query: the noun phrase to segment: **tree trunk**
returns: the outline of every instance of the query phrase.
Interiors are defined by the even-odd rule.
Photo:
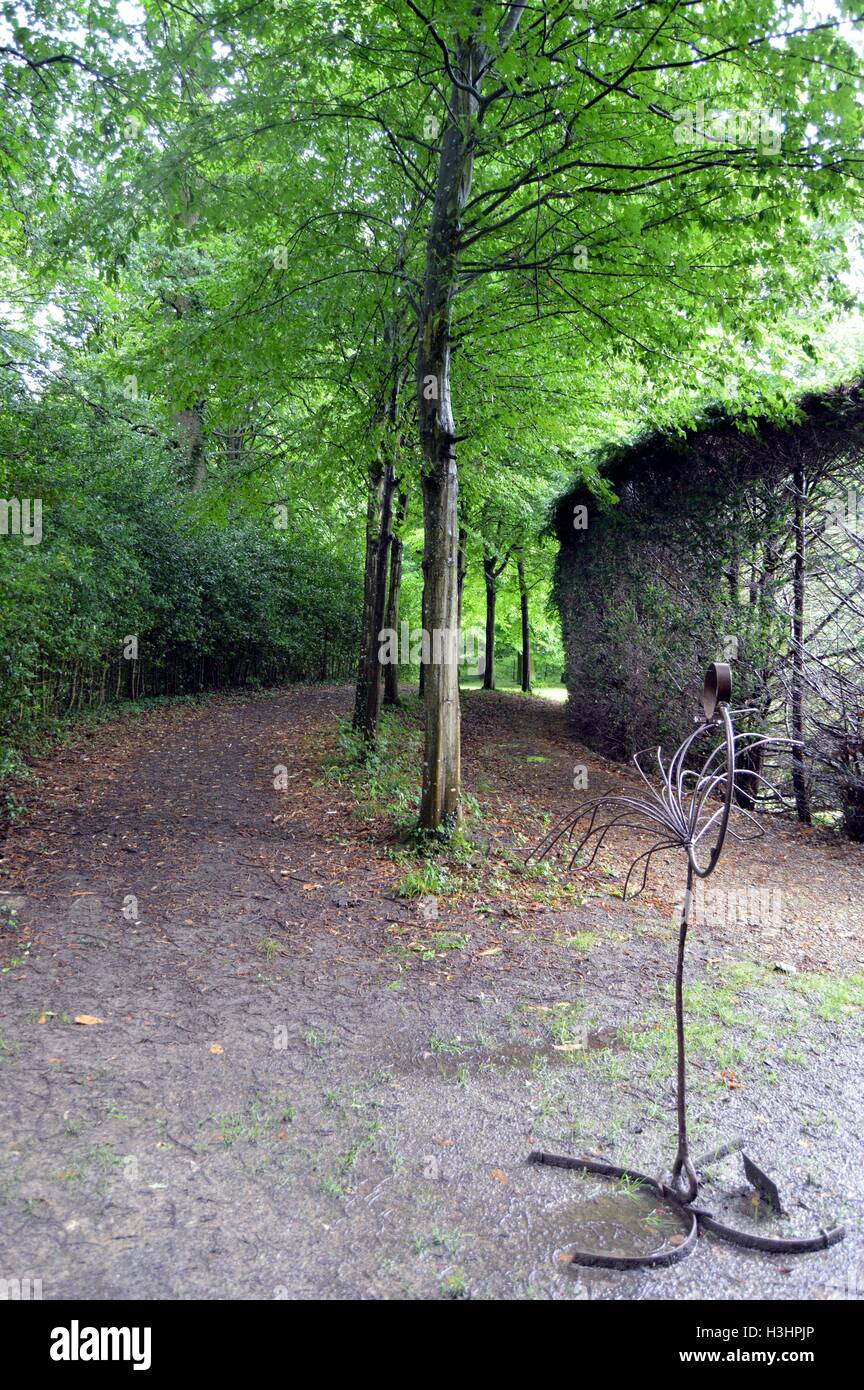
[[[460,741],[458,639],[458,483],[455,424],[451,398],[452,311],[460,253],[462,213],[471,191],[475,148],[478,134],[479,87],[491,54],[471,35],[460,38],[448,70],[453,81],[439,159],[435,197],[428,234],[418,328],[416,371],[419,427],[423,459],[424,550],[427,631],[431,630],[433,649],[424,684],[425,734],[420,826],[432,830],[453,828],[460,819]],[[526,8],[522,3],[509,5],[494,40],[498,52],[506,48]],[[445,659],[435,661],[435,632]]]
[[[423,586],[421,598],[421,630],[425,635],[426,629],[426,615],[427,611],[426,594],[426,573],[427,565],[424,547],[424,557],[422,562],[423,580]],[[418,694],[422,699],[425,694],[425,686],[426,682],[425,673],[426,668],[421,656],[419,669],[418,688]]]
[[[353,717],[353,728],[362,732],[365,739],[369,739],[368,721],[370,698],[370,677],[377,679],[377,647],[374,620],[377,591],[377,559],[380,546],[383,505],[385,466],[377,454],[369,466],[367,496],[367,513],[365,538],[364,587],[360,637],[360,649]]]
[[[461,632],[462,618],[462,608],[464,584],[467,568],[467,532],[460,526],[458,545],[458,570],[457,574],[458,596],[457,602],[459,627]]]
[[[426,536],[426,629],[430,644],[430,659],[425,669],[424,690],[426,719],[420,825],[427,829],[450,829],[458,823],[461,768],[457,635],[458,623],[456,568],[458,482],[455,457],[449,452],[450,447],[443,441],[441,458],[434,471],[423,476],[424,519]]]
[[[793,476],[795,495],[793,593],[793,637],[791,695],[791,729],[793,740],[804,742],[804,641],[806,573],[806,477],[803,463],[799,460],[796,464]],[[793,786],[798,820],[805,824],[812,823],[803,747],[797,744],[793,747],[792,764]]]
[[[524,561],[521,555],[517,558],[517,568],[520,598],[521,616],[521,688],[524,693],[529,693],[531,689],[531,653],[528,594],[525,578]]]
[[[174,415],[174,422],[186,460],[188,472],[188,483],[194,493],[199,491],[203,485],[207,475],[207,463],[204,445],[203,423],[206,400],[198,400],[190,407]]]
[[[485,556],[483,564],[486,599],[485,649],[485,662],[482,689],[491,691],[495,689],[495,622],[496,600],[496,573],[494,557]]]
[[[470,192],[473,172],[474,126],[477,100],[461,86],[453,88],[451,116],[443,137],[435,202],[430,226],[418,338],[417,381],[420,432],[423,457],[424,559],[425,632],[429,635],[431,660],[424,674],[425,733],[420,825],[427,830],[449,829],[459,823],[461,767],[459,695],[456,637],[458,629],[458,481],[455,426],[450,393],[452,306],[458,258],[461,213]],[[479,57],[474,45],[461,44],[459,65],[470,84]],[[439,656],[451,658],[435,660],[437,636]]]
[[[390,577],[385,621],[384,626],[398,635],[399,625],[400,593],[404,545],[401,535],[407,509],[407,492],[403,489],[399,489],[395,523],[390,549]],[[398,662],[392,661],[386,666],[384,682],[384,704],[394,706],[399,705],[399,669]]]
[[[393,503],[397,483],[396,462],[400,448],[399,421],[399,395],[404,380],[398,359],[399,325],[395,316],[386,325],[385,340],[390,349],[389,392],[385,413],[378,417],[386,422],[384,438],[380,451],[370,464],[367,512],[364,595],[360,643],[360,656],[352,727],[361,732],[366,746],[374,746],[378,733],[382,700],[382,684],[381,637],[387,600],[388,573],[393,536]],[[396,654],[391,649],[387,654],[391,661]]]
[[[364,593],[361,633],[361,646],[353,718],[353,728],[360,731],[366,744],[373,745],[377,737],[381,706],[381,665],[379,649],[386,600],[388,565],[392,535],[392,502],[395,483],[395,471],[391,461],[384,462],[378,455],[370,465],[367,511]]]

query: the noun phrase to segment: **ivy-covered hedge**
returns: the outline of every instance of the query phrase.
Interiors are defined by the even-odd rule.
[[[818,814],[842,819],[847,835],[864,838],[864,629],[859,596],[864,578],[864,535],[857,500],[864,492],[864,383],[857,381],[803,397],[793,422],[740,421],[716,411],[679,440],[656,432],[601,459],[602,498],[581,487],[561,500],[555,516],[560,548],[554,585],[565,641],[570,707],[579,740],[619,759],[647,746],[674,745],[692,728],[704,666],[718,658],[732,661],[734,704],[754,711],[739,717],[739,727],[766,727],[796,740],[799,756],[774,755],[778,779],[803,822]],[[738,781],[744,804],[758,792],[759,753]]]
[[[691,728],[704,667],[733,648],[736,668],[736,703],[760,702],[765,657],[778,636],[776,611],[765,589],[748,589],[742,569],[745,556],[761,543],[759,506],[744,506],[745,493],[770,493],[771,480],[747,479],[738,459],[720,457],[696,474],[682,466],[683,459],[672,446],[615,479],[619,496],[615,505],[579,491],[560,504],[557,519],[560,546],[554,590],[562,621],[571,712],[579,740],[613,758],[624,759],[642,747],[677,743]],[[587,507],[587,526],[574,529],[574,506]]]

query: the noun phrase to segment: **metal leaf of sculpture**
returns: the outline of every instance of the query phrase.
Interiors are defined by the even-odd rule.
[[[583,867],[590,867],[609,834],[619,828],[652,834],[653,844],[630,863],[621,897],[625,899],[635,874],[642,877],[632,897],[644,890],[653,855],[665,849],[680,849],[687,855],[687,887],[680,926],[675,983],[678,1147],[669,1182],[661,1182],[636,1171],[601,1162],[533,1152],[528,1161],[632,1180],[656,1193],[688,1220],[687,1234],[681,1244],[644,1256],[616,1256],[577,1252],[570,1257],[574,1263],[617,1268],[665,1265],[679,1260],[693,1249],[700,1225],[734,1243],[771,1252],[792,1253],[823,1249],[844,1238],[842,1225],[815,1237],[773,1238],[736,1230],[715,1220],[709,1212],[693,1205],[699,1190],[699,1177],[689,1154],[686,1119],[686,1068],[683,1005],[683,973],[686,938],[691,923],[693,878],[707,878],[717,867],[727,836],[743,842],[764,833],[755,816],[735,802],[748,797],[756,784],[767,790],[768,796],[781,800],[778,790],[759,772],[749,766],[736,782],[742,753],[750,760],[756,750],[789,744],[789,740],[735,731],[734,716],[746,711],[730,711],[731,670],[720,662],[708,668],[703,693],[704,721],[684,741],[666,764],[661,747],[656,750],[656,784],[642,766],[648,754],[640,752],[633,760],[648,795],[611,795],[594,798],[580,805],[573,815],[551,830],[527,858],[543,858],[562,845],[572,845],[571,868],[583,850],[589,855]],[[743,1146],[739,1140],[702,1159],[701,1167]],[[698,764],[700,741],[713,734],[712,747]],[[732,810],[753,828],[747,831],[732,825]],[[760,1171],[745,1154],[745,1171],[749,1174]]]

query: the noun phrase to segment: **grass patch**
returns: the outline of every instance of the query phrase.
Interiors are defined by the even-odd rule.
[[[413,1252],[421,1256],[436,1250],[442,1250],[450,1254],[457,1254],[462,1245],[463,1239],[461,1231],[443,1231],[437,1228],[429,1235],[416,1235],[410,1244]]]
[[[764,1081],[779,1081],[778,1068],[803,1063],[801,1051],[788,1043],[807,1031],[807,1023],[814,1018],[834,1024],[860,1019],[864,1000],[864,974],[842,977],[812,972],[789,976],[780,974],[760,963],[747,959],[716,965],[709,977],[684,986],[685,1040],[689,1060],[698,1068],[711,1071],[714,1082],[734,1088],[747,1073]],[[653,1010],[639,1029],[622,1031],[627,1048],[650,1058],[649,1081],[659,1082],[673,1073],[676,1051],[673,1005],[674,988],[670,982],[662,991],[670,1003],[662,1010]],[[767,1016],[753,1010],[758,1002]]]
[[[825,1021],[837,1023],[861,1013],[864,1008],[864,974],[841,977],[816,973],[803,973],[798,975],[783,977],[786,988],[801,996],[811,1004],[816,1015]]]
[[[586,1026],[584,1018],[584,1010],[585,1006],[580,1004],[568,1006],[556,1011],[550,1023],[550,1030],[554,1041],[560,1044],[567,1044],[577,1042],[584,1043],[586,1032]]]
[[[569,935],[565,933],[556,933],[553,939],[556,945],[576,951],[579,955],[589,955],[597,940],[596,934],[588,931],[583,931]]]
[[[268,959],[272,959],[281,954],[283,950],[282,943],[266,935],[261,938],[258,944],[258,950]]]
[[[365,819],[394,816],[398,825],[406,834],[416,823],[419,807],[420,785],[417,771],[422,765],[422,745],[423,733],[419,718],[421,707],[417,697],[409,696],[400,708],[382,713],[376,745],[371,749],[359,733],[352,729],[349,718],[337,721],[339,732],[335,754],[324,764],[322,782],[348,785],[356,805],[356,814]]]
[[[395,892],[398,897],[410,899],[426,896],[443,896],[455,891],[458,885],[449,867],[435,860],[425,860],[418,866],[407,871],[398,881],[395,887]]]
[[[441,1292],[442,1298],[454,1300],[465,1299],[469,1297],[465,1272],[461,1268],[454,1271],[441,1281]]]
[[[429,1047],[431,1053],[449,1055],[460,1055],[467,1049],[459,1037],[449,1040],[442,1039],[435,1034],[430,1038]]]

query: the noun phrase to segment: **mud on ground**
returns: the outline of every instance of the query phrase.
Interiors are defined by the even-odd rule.
[[[614,897],[630,842],[616,841],[594,873],[567,878],[519,867],[516,855],[573,801],[572,766],[587,765],[590,792],[620,786],[627,773],[573,746],[562,707],[476,692],[465,699],[465,781],[483,810],[479,847],[442,882],[454,891],[398,895],[425,868],[402,855],[394,828],[322,768],[339,755],[335,719],[350,708],[346,689],[299,689],[162,708],[91,731],[40,765],[28,815],[0,849],[0,1276],[42,1278],[45,1298],[848,1298],[864,1292],[860,899],[864,852],[825,832],[778,825],[763,843],[731,854],[717,883],[731,894],[744,883],[782,892],[782,914],[709,921],[694,932],[687,961],[692,1133],[697,1154],[742,1134],[754,1159],[776,1177],[789,1214],[778,1227],[801,1234],[843,1219],[847,1241],[818,1255],[773,1257],[731,1248],[706,1235],[693,1256],[672,1268],[635,1274],[581,1270],[564,1259],[574,1243],[637,1252],[675,1238],[675,1221],[638,1191],[525,1163],[533,1147],[601,1156],[657,1174],[675,1153],[671,995],[680,864],[667,859],[638,907]],[[704,1200],[722,1217],[771,1231],[778,1223],[753,1203],[734,1156],[713,1169]]]

